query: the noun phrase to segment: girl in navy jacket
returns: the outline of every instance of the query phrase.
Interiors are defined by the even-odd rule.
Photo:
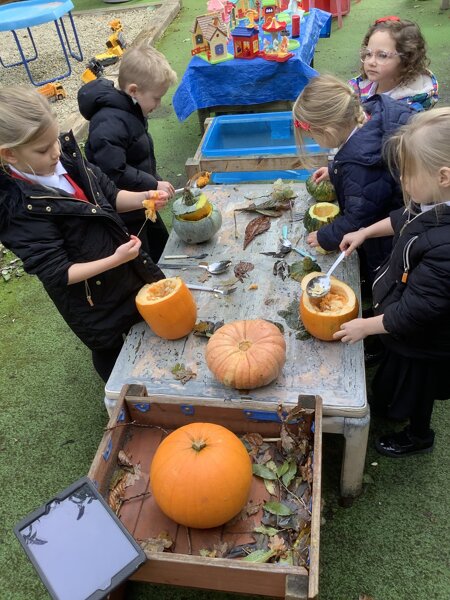
[[[312,79],[295,102],[293,110],[296,137],[302,149],[304,137],[311,137],[322,147],[339,148],[330,165],[319,169],[312,176],[318,182],[330,179],[335,188],[341,215],[331,223],[308,235],[307,240],[312,247],[319,246],[328,251],[337,250],[343,237],[347,233],[372,224],[402,205],[402,193],[398,182],[389,171],[382,157],[383,142],[401,125],[406,123],[414,111],[405,104],[396,102],[389,97],[376,95],[363,105],[350,87],[332,75],[323,75]],[[389,254],[391,249],[391,238],[386,237],[367,241],[360,251],[362,276],[372,282],[375,270]]]
[[[373,382],[373,398],[371,404],[374,412],[399,420],[410,419],[406,429],[380,437],[376,442],[376,448],[381,453],[393,457],[432,451],[434,441],[434,433],[430,426],[434,400],[450,398],[450,379],[448,375],[450,356],[450,107],[445,107],[416,115],[388,144],[392,164],[400,171],[405,194],[406,208],[395,211],[388,217],[366,228],[345,235],[339,247],[348,255],[367,240],[393,235],[394,243],[392,255],[379,269],[373,285],[373,295],[375,316],[365,319],[358,318],[342,325],[334,337],[345,343],[352,343],[378,333],[386,347],[386,353]]]

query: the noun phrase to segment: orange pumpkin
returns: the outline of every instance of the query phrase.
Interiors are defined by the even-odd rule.
[[[208,367],[219,381],[225,385],[239,389],[253,389],[267,385],[278,377],[285,363],[286,357],[286,343],[278,327],[269,322],[261,319],[236,321],[225,325],[218,329],[209,339],[206,350],[206,362]]]
[[[140,314],[157,336],[166,339],[177,339],[185,336],[192,331],[196,321],[197,309],[193,295],[182,280],[178,277],[164,279],[143,286],[136,297],[136,305]]]
[[[150,472],[150,484],[155,501],[163,512],[174,521],[185,526],[202,529],[220,526],[238,514],[247,502],[252,480],[252,464],[246,448],[236,435],[222,426],[210,423],[192,423],[177,429],[167,436],[158,447],[151,463]]]
[[[329,293],[323,298],[312,298],[305,291],[307,285],[310,280],[321,273],[313,272],[304,277],[301,282],[302,292],[299,309],[300,315],[306,330],[313,336],[324,341],[332,341],[334,333],[339,330],[342,324],[355,318],[358,316],[358,301],[354,292],[347,284],[331,276],[331,288]]]

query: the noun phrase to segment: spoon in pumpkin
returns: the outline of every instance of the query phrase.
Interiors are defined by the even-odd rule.
[[[306,287],[306,293],[311,297],[316,298],[320,298],[326,296],[330,292],[331,286],[331,282],[330,277],[335,269],[345,257],[346,255],[345,251],[343,251],[334,262],[328,271],[325,275],[319,275],[311,279],[308,283]]]

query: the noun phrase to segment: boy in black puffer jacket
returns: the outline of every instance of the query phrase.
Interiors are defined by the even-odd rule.
[[[115,88],[113,82],[102,78],[92,81],[80,88],[78,98],[80,112],[90,122],[88,139],[85,149],[87,159],[98,166],[119,188],[131,191],[160,190],[168,193],[169,197],[173,196],[174,188],[169,182],[161,180],[157,172],[153,141],[147,130],[147,117],[160,103],[170,86],[176,82],[177,77],[164,56],[149,45],[138,45],[127,50],[121,59],[118,82],[119,89]],[[158,262],[168,238],[168,232],[159,214],[155,223],[147,220],[144,233],[140,234],[143,249],[149,254],[154,262]],[[137,234],[145,221],[144,210],[138,210],[121,216],[131,234]]]

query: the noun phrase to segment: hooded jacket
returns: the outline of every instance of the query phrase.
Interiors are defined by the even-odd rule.
[[[404,208],[394,212],[389,216],[395,233],[392,254],[389,260],[381,266],[373,283],[373,298],[375,315],[383,314],[383,324],[389,335],[380,336],[384,344],[400,355],[412,358],[446,360],[450,359],[450,206],[439,204],[424,212],[411,212]]]
[[[121,189],[135,191],[143,191],[155,189],[160,178],[157,173],[153,142],[147,130],[147,119],[143,114],[139,104],[135,104],[130,96],[124,92],[115,88],[113,82],[102,77],[86,84],[79,89],[78,100],[80,112],[89,122],[89,136],[85,148],[86,158],[96,165]]]
[[[143,251],[137,258],[82,282],[68,285],[68,269],[72,264],[93,261],[112,255],[121,244],[129,241],[129,235],[115,208],[118,189],[98,168],[85,162],[72,134],[61,135],[61,162],[72,179],[81,187],[89,201],[78,200],[62,190],[44,186],[12,177],[7,168],[0,171],[0,241],[23,261],[25,271],[38,277],[58,310],[73,331],[92,351],[116,348],[122,344],[124,335],[133,324],[141,320],[135,305],[135,295],[144,284],[165,278],[162,272]]]
[[[425,73],[419,74],[410,82],[398,86],[392,90],[388,94],[393,100],[406,102],[412,108],[416,111],[420,111],[427,110],[435,105],[439,99],[438,92],[438,83],[436,77],[430,70]],[[370,98],[370,94],[373,86],[373,82],[360,76],[350,80],[349,83],[354,90],[359,96],[362,102]]]
[[[370,225],[388,216],[391,211],[403,205],[403,197],[399,183],[393,177],[383,159],[382,152],[384,142],[401,125],[405,124],[414,112],[405,104],[396,102],[390,98],[382,95],[376,95],[362,105],[368,117],[366,123],[353,134],[338,151],[329,167],[330,179],[335,188],[341,214],[331,223],[318,230],[317,235],[318,243],[326,250],[336,250],[345,234]],[[370,239],[365,242],[362,248],[365,254],[370,276],[389,254],[392,246],[392,237]]]

